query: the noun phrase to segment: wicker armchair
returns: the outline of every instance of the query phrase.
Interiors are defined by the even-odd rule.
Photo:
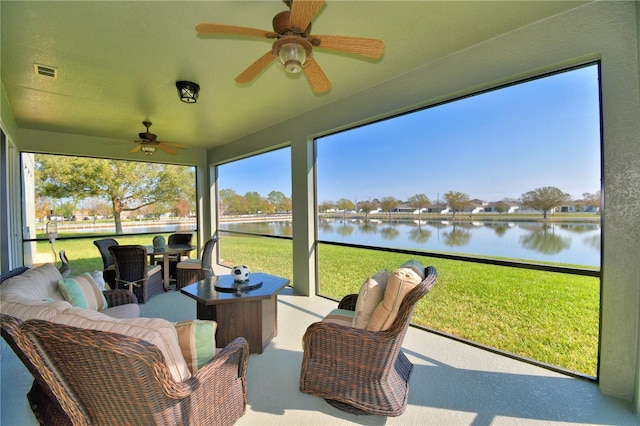
[[[156,425],[231,425],[246,412],[246,370],[248,358],[248,342],[243,338],[237,338],[219,352],[212,361],[201,368],[190,378],[183,382],[177,382],[173,379],[160,351],[157,347],[143,340],[114,333],[67,326],[40,320],[27,320],[20,327],[32,349],[56,375],[44,379],[55,381],[67,391],[62,396],[61,406],[76,406],[81,409],[75,413],[74,424],[117,425],[121,424]]]
[[[397,416],[403,413],[406,407],[408,394],[408,382],[412,371],[413,365],[400,349],[409,325],[416,303],[435,285],[437,274],[435,267],[427,267],[424,281],[407,293],[402,302],[396,319],[387,330],[375,332],[327,322],[317,322],[308,327],[303,338],[304,350],[300,381],[300,391],[323,398],[336,408],[356,414],[372,414],[390,416]],[[345,296],[338,306],[339,309],[354,310],[358,294]]]
[[[218,239],[217,237],[213,237],[206,242],[204,246],[202,255],[200,259],[189,259],[179,262],[176,266],[176,291],[187,285],[213,276],[212,261],[213,250]]]
[[[60,400],[44,378],[42,373],[47,369],[42,360],[35,352],[30,349],[30,344],[20,329],[21,320],[5,314],[0,314],[0,328],[2,336],[35,379],[31,388],[27,395],[30,406],[40,424],[72,425],[73,423],[60,404]],[[63,389],[56,385],[56,391],[59,392]],[[73,402],[70,398],[65,398],[65,402]]]
[[[94,240],[93,243],[98,249],[101,255],[103,262],[103,277],[106,283],[108,283],[112,288],[116,288],[115,276],[116,274],[115,269],[115,265],[114,260],[109,250],[109,247],[120,245],[115,239],[107,238],[108,239]]]
[[[140,245],[119,245],[109,247],[109,250],[114,260],[116,273],[115,279],[116,283],[116,287],[123,287],[127,288],[135,294],[138,299],[139,303],[145,303],[152,297],[164,292],[164,288],[162,280],[161,268],[156,265],[149,266],[147,263],[147,251],[145,247]]]

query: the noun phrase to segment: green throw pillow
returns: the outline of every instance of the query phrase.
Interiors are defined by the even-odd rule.
[[[217,325],[216,321],[196,320],[190,320],[175,323],[175,327],[178,335],[178,340],[183,356],[192,375],[195,374],[198,370],[209,362],[214,358],[216,350],[216,345],[215,336]]]
[[[63,297],[71,304],[76,307],[100,311],[109,307],[106,299],[94,280],[90,273],[85,273],[80,276],[65,278],[59,281],[59,289]]]

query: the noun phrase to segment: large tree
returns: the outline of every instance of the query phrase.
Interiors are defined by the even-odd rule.
[[[220,213],[222,215],[236,215],[243,214],[247,209],[245,200],[242,196],[238,194],[232,189],[223,189],[219,191],[219,206],[221,210]]]
[[[123,233],[121,216],[123,212],[134,211],[158,202],[175,202],[183,198],[195,198],[193,169],[179,166],[137,162],[74,157],[39,155],[36,158],[36,195],[62,199],[71,198],[102,197],[110,201],[117,235]]]
[[[601,203],[601,192],[599,189],[598,191],[592,194],[593,193],[585,193],[582,195],[584,201],[587,206],[589,206],[593,207],[597,209],[600,207]]]
[[[468,194],[460,192],[454,191],[449,191],[443,195],[449,208],[452,210],[453,214],[452,218],[455,218],[455,214],[463,210],[470,201]]]
[[[352,210],[355,208],[353,201],[343,198],[341,198],[337,203],[337,207],[338,209],[343,211]]]
[[[380,206],[382,210],[389,213],[400,205],[400,201],[395,198],[396,197],[388,196],[390,197],[385,197],[380,200]]]
[[[365,217],[368,218],[369,213],[373,210],[377,208],[376,204],[374,202],[370,201],[363,201],[359,203],[358,204],[358,209],[365,213]]]
[[[424,194],[420,193],[421,194],[416,194],[410,197],[407,201],[409,206],[418,210],[418,220],[422,219],[421,218],[421,213],[424,208],[428,207],[431,203],[428,197]]]
[[[530,208],[536,210],[541,210],[543,213],[543,218],[547,219],[547,213],[558,206],[571,200],[571,195],[562,191],[558,188],[554,187],[540,187],[521,195],[521,202],[524,207]]]
[[[245,213],[252,214],[256,214],[265,211],[267,202],[258,192],[254,191],[249,192],[245,193],[244,198],[246,202],[247,209]]]
[[[267,197],[268,201],[272,204],[276,212],[287,212],[291,211],[292,207],[291,203],[291,199],[285,196],[281,191],[276,191],[274,190],[269,193]]]

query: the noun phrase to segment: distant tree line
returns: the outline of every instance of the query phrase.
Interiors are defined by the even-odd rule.
[[[443,200],[437,200],[433,202],[424,194],[420,193],[409,197],[406,202],[390,196],[379,199],[356,202],[342,197],[337,202],[325,201],[318,204],[319,211],[324,212],[335,210],[342,211],[356,211],[368,214],[373,211],[390,212],[396,211],[399,206],[405,204],[421,213],[424,209],[431,208],[442,210],[446,208],[454,215],[463,211],[470,205],[471,200],[468,194],[456,191],[449,191],[443,194]],[[516,203],[525,208],[541,211],[544,218],[554,209],[572,201],[571,195],[555,187],[540,187],[522,194],[520,199],[506,199],[496,205],[496,211],[502,213],[506,211],[506,203]],[[587,206],[598,208],[601,202],[601,194],[599,190],[595,193],[584,193],[581,200],[575,201],[583,208]]]
[[[280,191],[273,190],[265,197],[254,191],[241,195],[237,194],[233,189],[223,189],[219,191],[219,199],[218,206],[220,215],[237,215],[267,213],[289,213],[292,209],[291,198],[286,196]]]

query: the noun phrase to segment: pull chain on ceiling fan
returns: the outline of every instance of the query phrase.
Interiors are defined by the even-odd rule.
[[[196,32],[203,34],[225,34],[274,39],[272,49],[259,58],[234,79],[239,83],[249,83],[259,75],[276,57],[288,73],[295,73],[303,71],[315,93],[323,93],[331,89],[331,83],[313,57],[313,48],[332,50],[373,58],[380,58],[384,53],[384,44],[382,40],[376,39],[331,35],[310,35],[311,27],[311,22],[324,3],[324,0],[282,0],[290,7],[290,11],[284,11],[277,14],[272,20],[274,32],[251,28],[219,24],[203,23],[196,26]]]

